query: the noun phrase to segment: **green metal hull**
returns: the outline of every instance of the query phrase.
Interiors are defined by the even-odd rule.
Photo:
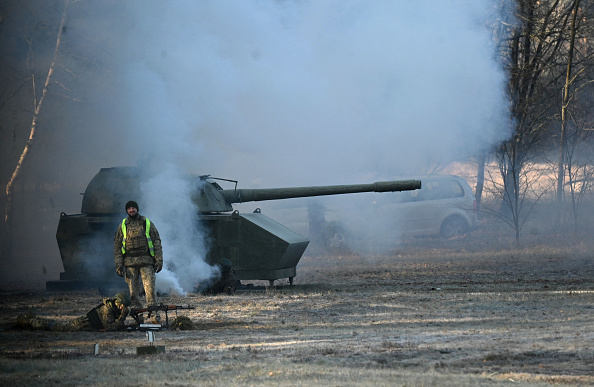
[[[254,213],[242,214],[233,210],[233,204],[245,202],[368,192],[387,192],[419,189],[422,183],[417,180],[385,181],[368,184],[259,189],[237,189],[237,181],[213,178],[206,176],[185,176],[192,187],[191,198],[197,209],[201,228],[207,230],[208,251],[205,260],[213,266],[223,259],[230,259],[237,280],[267,280],[271,282],[288,277],[291,284],[296,274],[296,267],[309,243],[307,239],[262,214],[257,209]],[[124,280],[116,276],[113,258],[113,238],[123,215],[124,204],[128,199],[140,197],[140,182],[150,178],[146,170],[135,167],[115,167],[101,169],[88,184],[82,200],[81,214],[69,215],[62,213],[56,235],[64,268],[60,281],[50,281],[47,285],[48,290],[66,287],[125,285]],[[235,183],[235,189],[223,190],[215,180],[222,180]]]
[[[296,275],[296,267],[309,243],[307,239],[261,213],[241,214],[235,212],[231,214],[200,215],[200,221],[209,234],[208,238],[212,243],[205,259],[210,264],[215,264],[224,258],[231,260],[237,280],[264,280],[273,281],[285,278],[293,279]],[[73,288],[126,286],[123,280],[115,274],[115,267],[113,259],[113,237],[121,218],[113,217],[93,217],[82,214],[70,215],[62,214],[56,236],[64,268],[59,282],[51,281],[47,284],[48,290],[64,290],[61,288]]]

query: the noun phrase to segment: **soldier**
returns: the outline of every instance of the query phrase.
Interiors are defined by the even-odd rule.
[[[20,314],[17,318],[14,328],[23,328],[66,332],[79,331],[94,331],[98,330],[113,331],[126,330],[125,320],[129,313],[130,300],[129,296],[123,293],[119,293],[111,298],[104,298],[101,304],[94,308],[85,315],[66,322],[62,322],[40,317],[29,315]]]
[[[232,262],[228,259],[224,258],[219,262],[220,270],[220,274],[219,278],[203,287],[199,286],[197,287],[196,292],[206,295],[213,295],[221,293],[233,294],[236,290],[236,281],[232,267]]]
[[[163,259],[161,241],[159,234],[154,224],[147,218],[139,214],[138,204],[134,201],[128,201],[125,206],[128,217],[123,219],[115,234],[114,245],[114,256],[116,271],[120,277],[124,277],[129,287],[132,308],[137,309],[143,308],[139,297],[139,281],[142,280],[145,293],[147,306],[157,306],[155,283],[155,273],[160,272],[163,266]],[[157,311],[153,316],[152,323],[160,323],[160,317]]]

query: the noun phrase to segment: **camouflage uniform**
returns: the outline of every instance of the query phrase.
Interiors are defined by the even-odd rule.
[[[113,331],[126,330],[125,320],[129,313],[129,306],[122,309],[118,308],[115,303],[116,298],[104,298],[102,303],[90,311],[85,315],[66,322],[62,322],[40,317],[19,315],[16,322],[15,327],[43,330],[67,332],[80,331],[95,331],[100,330]]]
[[[140,293],[139,282],[141,278],[146,296],[147,306],[156,306],[157,304],[155,285],[155,270],[157,267],[159,272],[162,267],[163,261],[161,241],[158,231],[152,222],[150,223],[149,234],[154,246],[154,258],[150,253],[148,243],[146,236],[146,218],[138,214],[132,218],[129,216],[125,219],[126,231],[126,236],[125,255],[122,251],[123,231],[120,224],[114,238],[114,257],[116,270],[124,269],[125,275],[125,279],[129,287],[132,308],[142,308],[139,296]]]

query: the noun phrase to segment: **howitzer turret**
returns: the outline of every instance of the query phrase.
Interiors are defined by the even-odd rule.
[[[291,284],[296,272],[296,267],[308,244],[309,240],[264,215],[257,209],[252,213],[241,214],[231,206],[238,203],[366,192],[384,192],[413,190],[421,188],[420,180],[385,181],[367,184],[261,189],[238,189],[236,181],[203,176],[189,177],[194,187],[192,198],[200,213],[199,220],[208,231],[207,239],[211,241],[206,259],[212,265],[227,257],[232,263],[237,280],[267,280],[271,282],[288,277]],[[124,215],[124,205],[129,200],[135,200],[141,196],[140,183],[146,177],[141,169],[133,167],[102,168],[88,185],[82,200],[81,214],[68,215],[62,212],[56,236],[64,268],[60,281],[50,281],[47,285],[48,289],[61,289],[69,287],[95,286],[121,280],[116,276],[113,261],[113,237],[116,229]],[[224,180],[235,183],[235,189],[223,189],[215,180]]]

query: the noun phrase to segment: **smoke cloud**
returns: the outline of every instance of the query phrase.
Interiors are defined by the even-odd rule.
[[[178,294],[182,295],[192,291],[200,283],[206,282],[213,274],[218,273],[217,267],[211,267],[205,261],[207,250],[207,241],[205,232],[201,230],[198,220],[198,212],[191,199],[193,190],[197,188],[191,185],[189,180],[179,173],[179,168],[170,164],[165,170],[141,184],[142,199],[148,210],[147,215],[149,219],[153,219],[162,239],[165,265],[163,269],[157,276],[157,290],[163,293]]]
[[[155,169],[167,166],[158,183],[145,190],[151,215],[161,231],[169,270],[159,280],[178,278],[180,292],[191,290],[194,281],[210,275],[213,270],[200,259],[205,253],[204,236],[192,226],[194,221],[187,188],[179,178],[181,172],[205,173],[238,179],[243,187],[339,184],[392,178],[397,175],[420,173],[430,164],[441,164],[468,157],[506,137],[508,127],[503,86],[506,78],[495,60],[490,33],[484,26],[485,18],[498,16],[486,13],[491,1],[446,1],[429,4],[387,1],[251,1],[180,1],[171,3],[129,2],[111,27],[114,41],[110,52],[117,64],[115,97],[116,125],[125,128],[120,139],[131,145],[125,151]]]
[[[157,178],[144,191],[143,213],[154,221],[162,236],[167,269],[157,277],[172,291],[183,292],[192,288],[192,279],[182,277],[181,272],[210,276],[212,268],[195,258],[205,256],[204,236],[192,226],[195,217],[182,177],[185,172],[237,179],[243,188],[362,183],[425,172],[428,165],[463,159],[506,138],[509,132],[507,106],[504,91],[505,75],[495,59],[491,36],[484,23],[499,17],[491,11],[492,0],[448,0],[432,2],[342,0],[316,1],[281,1],[249,0],[164,2],[132,0],[128,1],[79,2],[72,4],[63,48],[93,62],[69,66],[72,72],[80,71],[85,103],[60,118],[60,131],[47,146],[54,159],[51,167],[83,187],[101,167],[139,164],[155,170]],[[56,211],[77,212],[76,203]]]
[[[126,128],[121,138],[132,140],[157,163],[168,162],[191,171],[235,177],[248,184],[322,184],[377,176],[384,177],[406,172],[420,172],[429,162],[444,163],[469,155],[506,137],[508,128],[503,88],[506,77],[495,61],[489,32],[481,23],[490,1],[446,1],[431,5],[389,1],[329,1],[325,2],[249,1],[203,2],[182,1],[173,3],[128,2],[128,13],[121,14],[115,29],[118,42],[112,54],[117,63],[119,125]]]

